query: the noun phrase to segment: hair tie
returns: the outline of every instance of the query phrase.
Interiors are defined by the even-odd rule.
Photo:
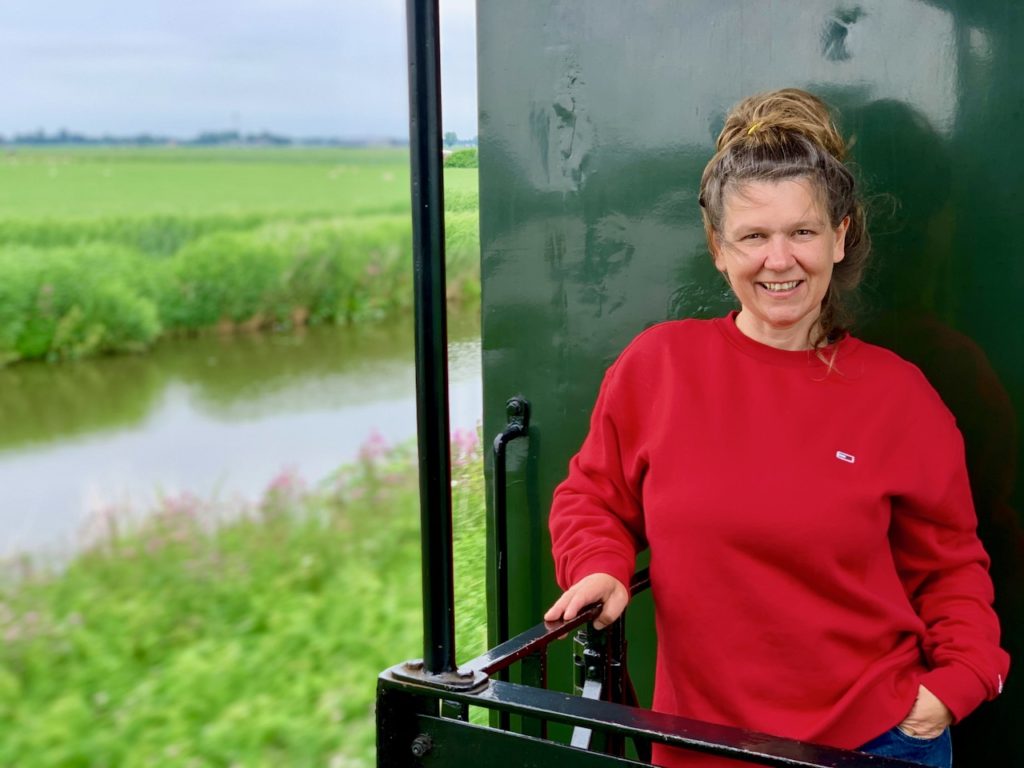
[[[747,131],[748,136],[752,135],[762,124],[761,122],[755,122],[750,125]]]

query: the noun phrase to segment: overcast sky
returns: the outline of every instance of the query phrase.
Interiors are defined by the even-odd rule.
[[[51,0],[0,0],[0,135],[64,128],[90,134],[132,134],[142,132],[187,137],[204,130],[270,131],[295,136],[370,137],[408,138],[405,0]],[[465,137],[476,136],[475,0],[441,0],[444,128]]]

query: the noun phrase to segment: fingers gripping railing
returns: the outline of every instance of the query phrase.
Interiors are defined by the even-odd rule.
[[[584,608],[573,620],[541,623],[461,667],[464,672],[480,672],[500,677],[516,661],[532,661],[544,668],[546,664],[546,651],[551,642],[577,630],[574,640],[575,651],[574,655],[576,694],[584,698],[638,707],[638,701],[626,664],[625,614],[605,630],[596,630],[592,623],[601,613],[602,603],[595,603]],[[609,755],[625,755],[625,739],[615,734],[601,738],[601,745],[592,745],[593,730],[578,725],[574,730],[571,742],[572,746],[599,750]],[[649,572],[645,569],[634,575],[630,585],[631,597],[650,587]],[[650,760],[650,744],[644,739],[633,739],[636,750],[641,759]],[[533,733],[542,737],[546,736],[546,725],[542,722]],[[499,720],[501,728],[508,728],[507,712]]]

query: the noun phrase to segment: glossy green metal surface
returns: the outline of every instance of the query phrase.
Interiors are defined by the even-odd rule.
[[[860,3],[717,0],[622,2],[618,0],[478,0],[485,433],[501,432],[506,398],[521,394],[532,403],[530,438],[509,447],[510,631],[530,627],[555,596],[546,521],[551,494],[583,437],[602,373],[633,336],[652,323],[675,317],[721,315],[734,305],[706,252],[696,199],[698,180],[728,106],[750,93],[789,85],[811,89],[838,107],[872,210],[875,262],[864,289],[858,336],[893,349],[922,368],[956,415],[965,436],[982,537],[990,553],[1007,649],[1024,664],[1024,538],[1022,534],[1021,415],[1024,408],[1024,333],[1020,329],[1024,275],[1017,221],[1024,185],[1024,155],[1018,146],[1024,112],[1023,67],[1024,5],[1012,0],[866,0]],[[962,766],[1024,764],[1024,685],[1012,671],[1005,694],[959,726],[954,737]],[[631,670],[649,680],[651,632],[636,632],[650,606],[631,613]],[[552,685],[569,686],[568,647],[550,663]]]

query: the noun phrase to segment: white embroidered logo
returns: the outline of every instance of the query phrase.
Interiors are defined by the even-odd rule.
[[[856,459],[854,455],[841,451],[836,451],[836,458],[842,461],[849,463],[854,463]]]

